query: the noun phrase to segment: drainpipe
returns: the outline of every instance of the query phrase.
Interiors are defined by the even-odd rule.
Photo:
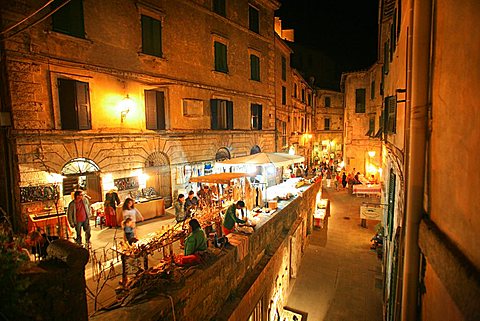
[[[410,126],[407,181],[407,195],[406,210],[404,267],[403,276],[401,321],[413,321],[418,319],[418,290],[420,255],[418,243],[418,231],[423,212],[423,203],[427,123],[427,114],[429,101],[430,51],[431,32],[432,0],[423,1],[412,1],[410,12],[412,24],[412,37],[411,41],[412,59],[412,74],[407,85],[411,95]]]

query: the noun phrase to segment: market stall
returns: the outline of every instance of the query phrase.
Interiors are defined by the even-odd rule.
[[[381,185],[379,184],[359,184],[357,185],[353,185],[353,194],[358,196],[365,195],[363,196],[370,195],[381,196]]]
[[[135,202],[135,208],[141,213],[145,220],[150,219],[157,217],[163,216],[165,213],[165,202],[163,198],[155,198],[157,199],[140,200]],[[123,219],[123,201],[116,209],[116,214],[117,224],[119,227]]]

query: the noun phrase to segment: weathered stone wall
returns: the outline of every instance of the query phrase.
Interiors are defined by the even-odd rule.
[[[238,262],[236,248],[229,248],[216,262],[209,266],[196,269],[193,274],[186,278],[184,285],[179,289],[159,289],[172,298],[177,320],[245,320],[249,315],[259,300],[264,300],[263,313],[266,314],[271,300],[275,295],[280,302],[286,298],[288,283],[279,287],[276,283],[278,277],[289,281],[289,265],[285,263],[290,261],[291,250],[289,239],[301,227],[305,236],[311,231],[312,221],[312,214],[315,204],[316,196],[321,186],[318,182],[308,188],[301,197],[296,198],[255,231],[249,238],[249,251],[247,256]],[[172,320],[172,310],[169,297],[163,294],[159,295],[135,305],[121,308],[95,315],[91,320]]]

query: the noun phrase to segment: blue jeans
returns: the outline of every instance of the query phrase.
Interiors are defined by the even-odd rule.
[[[76,243],[81,245],[82,243],[82,233],[81,235],[82,226],[85,233],[86,243],[90,243],[91,231],[88,217],[84,222],[77,222],[75,226],[76,236]]]

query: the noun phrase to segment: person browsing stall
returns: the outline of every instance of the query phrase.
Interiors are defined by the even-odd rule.
[[[130,218],[132,219],[134,226],[138,217],[141,222],[142,220],[143,222],[144,218],[140,212],[134,206],[134,200],[130,198],[126,198],[123,205],[123,220],[127,220],[125,219]]]
[[[198,202],[198,198],[193,195],[196,194],[192,191],[191,190],[188,194],[188,197],[186,198],[184,208],[185,206],[185,211],[186,211],[197,206]]]
[[[75,240],[78,245],[82,245],[82,235],[81,233],[83,228],[87,245],[90,242],[91,232],[89,221],[91,215],[90,210],[90,205],[88,199],[85,198],[82,191],[79,190],[74,192],[74,200],[71,201],[68,206],[67,213],[68,221],[71,227],[75,228],[76,234],[76,238]]]
[[[186,219],[185,204],[185,198],[184,194],[179,194],[174,204],[175,212],[175,218],[177,222],[177,223],[182,222]]]
[[[244,224],[247,222],[241,219],[236,216],[236,210],[238,209],[243,210],[245,207],[245,203],[242,201],[238,201],[238,202],[229,206],[226,212],[222,227],[222,228],[224,235],[228,235],[229,234],[234,230],[235,224],[235,223]]]

